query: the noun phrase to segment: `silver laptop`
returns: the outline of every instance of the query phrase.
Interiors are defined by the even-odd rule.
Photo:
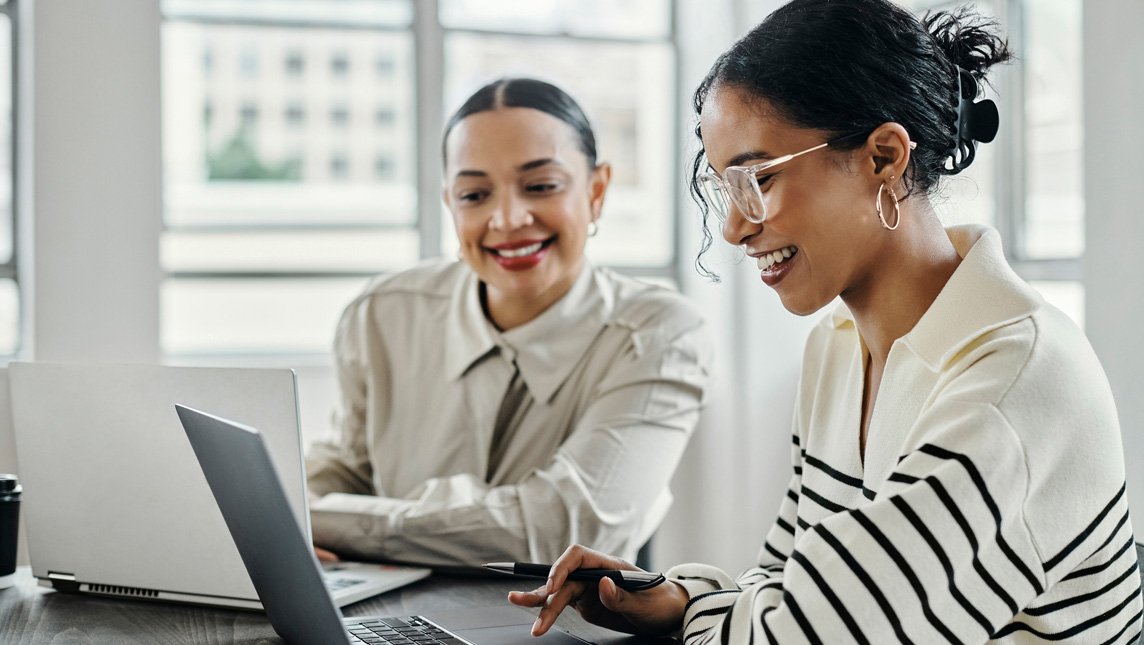
[[[284,369],[228,369],[123,365],[12,363],[9,370],[11,401],[21,479],[25,490],[23,506],[32,571],[42,585],[70,592],[261,609],[261,602],[185,437],[174,408],[176,401],[206,407],[265,429],[270,454],[280,473],[295,530],[310,535],[294,372]],[[427,576],[427,569],[342,562],[326,576],[338,605],[348,604]]]
[[[585,641],[556,629],[537,640],[529,634],[535,616],[523,610],[503,604],[494,607],[443,611],[420,616],[361,618],[343,618],[322,586],[318,564],[308,539],[291,516],[289,500],[262,434],[254,428],[178,404],[176,410],[214,496],[276,632],[288,643],[425,643],[522,644],[547,643],[582,645]]]

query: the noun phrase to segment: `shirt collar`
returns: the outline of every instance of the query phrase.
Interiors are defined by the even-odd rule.
[[[580,273],[568,293],[532,321],[503,333],[498,331],[485,317],[479,299],[479,279],[470,271],[454,292],[451,310],[453,322],[447,333],[447,367],[450,378],[460,378],[471,366],[498,348],[510,361],[515,360],[527,387],[537,401],[547,403],[563,383],[605,325],[614,304],[609,291],[599,281],[603,279],[585,259]]]
[[[943,368],[968,344],[983,334],[1031,315],[1042,305],[1043,298],[1011,269],[1003,253],[1000,236],[996,230],[982,225],[964,225],[947,228],[946,232],[962,261],[932,304],[911,331],[899,339],[935,371]],[[849,311],[843,303],[833,310],[831,316],[835,329],[854,323]]]
[[[463,276],[454,286],[450,299],[449,311],[445,325],[446,359],[447,375],[451,381],[460,378],[475,363],[498,347],[499,333],[485,317],[480,300],[480,282],[478,276],[467,267],[463,267]]]

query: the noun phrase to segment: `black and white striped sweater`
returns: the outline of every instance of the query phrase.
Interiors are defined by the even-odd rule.
[[[876,401],[863,460],[858,445],[865,351],[852,320],[843,307],[816,328],[808,341],[796,410],[792,482],[755,566],[734,579],[714,567],[687,563],[668,572],[692,594],[683,625],[687,643],[943,643],[1026,642],[1135,643],[1141,629],[1141,584],[1124,484],[1124,465],[1116,412],[1104,373],[1080,330],[1014,275],[1004,261],[997,232],[981,227],[958,227],[947,231],[964,261],[917,326],[892,346]]]

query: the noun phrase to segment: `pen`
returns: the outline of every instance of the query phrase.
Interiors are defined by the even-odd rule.
[[[656,586],[665,581],[665,577],[661,574],[638,571],[607,569],[578,569],[571,572],[568,576],[569,580],[596,581],[606,577],[611,579],[619,588],[629,591],[639,591],[649,589]],[[546,578],[550,575],[551,566],[546,564],[502,562],[504,563],[490,563],[483,565],[484,568],[501,573],[520,576]]]

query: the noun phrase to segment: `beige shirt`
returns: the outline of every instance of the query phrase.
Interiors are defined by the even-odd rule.
[[[667,485],[695,426],[708,385],[711,350],[703,320],[682,295],[586,265],[569,293],[533,321],[502,334],[485,318],[479,299],[479,280],[464,263],[435,263],[377,281],[346,308],[337,331],[335,349],[341,396],[330,438],[312,446],[306,459],[310,490],[322,498],[311,505],[314,543],[350,556],[436,564],[476,564],[495,560],[552,561],[572,542],[632,557],[662,521],[672,499]],[[525,390],[518,408],[500,416],[503,442],[490,462],[498,416],[516,364]]]

